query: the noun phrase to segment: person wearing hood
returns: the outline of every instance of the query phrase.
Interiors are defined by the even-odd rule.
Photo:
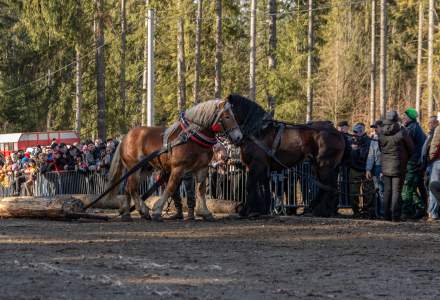
[[[371,180],[367,180],[365,176],[366,172],[366,164],[370,146],[371,139],[368,136],[365,131],[365,125],[362,123],[357,123],[353,128],[353,136],[351,146],[351,158],[349,178],[350,180],[350,201],[353,210],[354,216],[366,215],[373,218],[375,214],[374,210],[373,199],[374,187]],[[362,212],[359,204],[360,200],[360,195],[362,195],[363,203]]]
[[[407,171],[404,185],[402,193],[402,212],[405,218],[414,218],[419,219],[425,216],[425,209],[428,196],[423,180],[423,170],[421,169],[420,160],[422,153],[422,149],[426,139],[426,136],[422,129],[417,121],[418,113],[414,108],[409,108],[403,113],[402,120],[405,127],[414,144],[414,150],[411,155],[407,165]]]
[[[381,160],[382,178],[384,185],[384,219],[390,221],[401,221],[401,193],[407,167],[407,163],[414,150],[414,144],[406,130],[399,125],[397,112],[391,111],[386,114],[386,119],[383,123],[382,131],[379,134],[379,144],[381,151]]]

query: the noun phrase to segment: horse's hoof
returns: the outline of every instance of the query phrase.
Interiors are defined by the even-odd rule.
[[[256,219],[260,217],[260,213],[256,212],[253,212],[249,214],[248,217],[250,219]]]
[[[211,214],[208,214],[204,215],[197,215],[200,217],[205,221],[211,222],[216,220],[215,219],[213,215]]]
[[[149,221],[152,219],[150,215],[148,214],[144,214],[143,216],[142,214],[142,219]]]
[[[161,214],[154,214],[151,216],[151,220],[157,222],[163,222],[163,218],[162,218]]]
[[[124,222],[132,222],[133,220],[131,216],[132,215],[126,214],[122,215],[121,216],[121,221]]]

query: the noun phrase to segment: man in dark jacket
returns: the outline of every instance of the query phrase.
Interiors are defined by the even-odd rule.
[[[402,193],[402,212],[404,218],[410,217],[411,218],[421,218],[425,215],[424,210],[425,205],[424,204],[427,200],[427,192],[423,180],[423,171],[421,170],[420,159],[424,143],[426,139],[426,136],[422,129],[417,121],[418,114],[416,110],[412,108],[408,108],[402,117],[403,123],[414,144],[414,150],[408,162],[405,182]],[[420,194],[416,191],[419,190]]]
[[[188,220],[195,220],[195,215],[194,211],[196,203],[195,194],[195,179],[192,173],[185,173],[182,178],[181,183],[185,188],[187,204],[188,208]],[[173,199],[176,210],[176,213],[168,219],[175,220],[180,220],[184,218],[183,214],[182,199],[180,193],[180,184],[178,189],[177,188],[171,198]]]
[[[392,112],[387,113],[382,131],[379,135],[379,144],[381,151],[381,166],[383,175],[382,179],[384,183],[384,219],[390,221],[400,221],[401,213],[400,203],[402,187],[409,158],[414,149],[414,144],[405,129],[401,128],[398,122],[398,114],[393,110]]]
[[[350,183],[350,198],[354,216],[357,216],[361,213],[359,205],[359,196],[362,195],[363,201],[363,213],[371,217],[374,216],[374,207],[373,199],[374,187],[371,180],[367,180],[365,176],[366,172],[366,163],[370,146],[370,140],[365,131],[365,125],[362,123],[357,123],[353,128],[353,136],[351,146],[352,147],[351,154],[350,175],[349,173]]]
[[[349,134],[349,125],[347,121],[341,121],[337,123],[337,130],[342,133],[344,138],[345,144],[344,155],[343,160],[339,168],[338,177],[338,182],[340,182],[340,187],[341,193],[339,197],[340,202],[344,205],[351,205],[350,194],[349,178],[350,168],[349,169],[350,164],[351,146],[352,140]],[[336,214],[337,207],[335,212]]]

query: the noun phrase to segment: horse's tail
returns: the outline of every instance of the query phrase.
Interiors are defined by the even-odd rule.
[[[108,180],[106,186],[106,190],[112,186],[121,178],[123,171],[125,168],[123,162],[121,158],[121,149],[123,142],[124,141],[121,141],[114,152],[110,168],[108,175]],[[106,197],[106,199],[110,199],[114,198],[119,190],[119,185],[117,185],[110,191]]]

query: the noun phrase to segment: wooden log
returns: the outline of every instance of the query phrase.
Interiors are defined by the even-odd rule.
[[[210,211],[214,213],[235,213],[235,209],[236,203],[232,201],[213,199],[207,199],[207,206]],[[125,201],[125,195],[119,195],[111,199],[104,199],[92,206],[93,208],[110,209],[119,209],[119,204],[121,201]],[[92,199],[96,199],[98,195],[72,195],[72,197],[81,201],[85,206],[94,200]],[[146,205],[150,208],[152,208],[154,204],[158,199],[158,196],[152,196],[146,200]],[[186,200],[182,199],[183,209],[187,211]],[[174,205],[175,204],[171,203],[170,208],[172,210],[174,210]]]
[[[92,195],[60,195],[53,197],[32,197],[28,196],[0,198],[0,218],[40,218],[63,219],[76,219],[81,218],[104,219],[107,218],[95,215],[86,214],[84,206],[92,201],[98,196]],[[209,210],[213,213],[220,213],[224,214],[235,213],[235,202],[222,200],[211,199],[207,199],[207,205]],[[94,208],[111,209],[118,209],[120,201],[126,200],[124,195],[120,195],[112,199],[107,199],[100,202]],[[152,208],[154,204],[158,199],[158,196],[154,196],[147,199],[146,203],[148,207]],[[183,208],[185,212],[187,210],[186,201],[182,198]],[[173,202],[169,207],[169,213],[175,210]]]
[[[49,198],[43,197],[9,197],[0,199],[0,218],[54,218],[58,219],[71,218],[78,218],[73,216],[76,214],[84,213],[84,206],[82,202],[69,196],[58,196]]]

